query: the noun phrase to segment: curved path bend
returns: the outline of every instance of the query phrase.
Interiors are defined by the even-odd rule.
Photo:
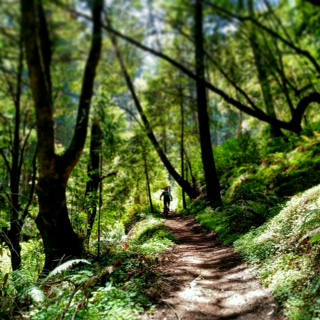
[[[214,235],[204,232],[201,226],[191,217],[170,216],[166,221],[166,227],[177,239],[176,245],[162,256],[156,271],[160,274],[158,285],[162,293],[162,297],[154,315],[149,315],[147,319],[160,320],[203,320],[208,319],[212,320],[219,319],[264,320],[281,320],[285,319],[278,311],[272,296],[268,290],[262,287],[255,275],[254,270],[249,267],[232,248],[221,244],[217,241]]]

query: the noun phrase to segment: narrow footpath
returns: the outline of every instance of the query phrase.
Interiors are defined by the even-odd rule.
[[[148,318],[155,320],[165,320],[178,319],[182,320],[227,319],[256,320],[282,320],[286,319],[277,310],[273,297],[267,289],[263,288],[255,276],[254,272],[240,257],[232,248],[221,244],[217,241],[214,235],[204,232],[201,226],[191,217],[169,216],[166,222],[167,229],[177,238],[177,244],[163,255],[156,270],[160,275],[160,286],[162,293],[162,297],[155,314]]]

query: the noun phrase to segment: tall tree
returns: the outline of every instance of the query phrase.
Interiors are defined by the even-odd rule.
[[[213,153],[210,130],[205,81],[205,68],[204,59],[205,55],[203,45],[204,47],[203,28],[203,19],[202,0],[196,0],[195,3],[194,29],[195,47],[195,67],[197,79],[196,81],[197,97],[197,103],[199,124],[201,151],[201,155],[205,177],[207,198],[212,205],[217,206],[221,204],[220,187],[219,181],[216,170]]]
[[[251,48],[253,53],[254,61],[257,71],[257,75],[261,89],[263,99],[266,110],[266,114],[274,118],[277,118],[275,109],[273,96],[271,90],[271,88],[268,77],[268,65],[264,61],[264,57],[261,53],[259,42],[258,34],[256,31],[254,26],[252,26],[249,31],[249,40]],[[284,136],[280,129],[276,126],[271,126],[271,134],[273,137],[277,137]],[[255,17],[254,4],[253,0],[248,0],[248,5],[250,16]]]
[[[179,95],[181,123],[180,143],[180,149],[181,169],[181,175],[184,180],[185,178],[185,165],[184,152],[184,148],[185,124],[185,112],[184,107],[183,94],[182,89],[180,84],[179,89]],[[183,208],[186,209],[187,207],[185,193],[183,189],[182,192],[182,198]]]
[[[25,160],[29,148],[31,152],[36,151],[31,147],[29,139],[34,126],[30,124],[32,121],[29,112],[31,110],[24,110],[23,105],[28,99],[24,99],[26,90],[23,89],[24,73],[24,52],[21,31],[21,26],[17,22],[18,35],[13,34],[9,37],[12,27],[17,21],[13,19],[15,21],[4,29],[2,41],[8,45],[0,58],[0,66],[5,84],[5,95],[11,100],[7,103],[14,106],[14,120],[13,127],[6,117],[1,113],[1,120],[7,121],[7,124],[2,123],[2,128],[8,125],[9,129],[3,136],[0,149],[0,153],[4,161],[6,170],[9,174],[9,192],[5,192],[7,196],[7,200],[10,213],[10,227],[1,228],[0,239],[4,241],[10,250],[12,270],[17,270],[21,265],[21,248],[20,244],[23,225],[27,216],[33,198],[35,182],[36,168],[36,158],[33,158],[31,184],[26,188],[22,188],[22,170],[23,164],[30,166]],[[15,17],[16,12],[6,13]],[[17,61],[11,57],[17,55]]]
[[[100,57],[102,44],[101,21],[101,13],[103,9],[103,0],[94,0],[91,4],[93,25],[90,51],[85,66],[75,128],[70,145],[62,155],[55,154],[54,131],[54,123],[52,85],[50,68],[52,59],[52,45],[44,8],[41,0],[21,0],[21,7],[22,25],[24,33],[24,39],[32,93],[35,106],[38,144],[39,177],[36,189],[39,202],[39,213],[36,219],[36,223],[43,240],[45,255],[44,271],[51,270],[61,260],[81,255],[83,248],[83,244],[75,233],[69,220],[66,202],[66,188],[68,179],[80,157],[86,140],[88,120],[96,70]]]

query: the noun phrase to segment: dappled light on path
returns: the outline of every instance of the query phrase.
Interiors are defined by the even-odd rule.
[[[164,254],[160,262],[160,266],[157,271],[161,274],[159,284],[163,291],[161,302],[154,316],[149,314],[148,319],[163,320],[180,319],[188,320],[213,319],[241,319],[245,320],[268,319],[284,320],[284,317],[277,313],[276,306],[269,291],[262,287],[254,275],[254,271],[245,264],[237,253],[230,247],[220,244],[212,234],[204,233],[201,227],[190,217],[172,217],[167,220],[167,227],[177,240],[177,245]]]

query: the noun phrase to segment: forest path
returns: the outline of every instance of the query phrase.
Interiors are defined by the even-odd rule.
[[[230,247],[220,244],[213,235],[204,232],[201,226],[191,217],[174,216],[170,215],[166,221],[166,226],[178,241],[171,251],[164,252],[156,271],[161,274],[160,287],[162,291],[162,297],[154,315],[147,319],[162,320],[201,320],[208,319],[212,320],[219,319],[264,320],[271,319],[275,320],[286,319],[281,315],[277,313],[273,297],[267,289],[263,288],[255,277],[254,272],[242,261],[240,256]]]

